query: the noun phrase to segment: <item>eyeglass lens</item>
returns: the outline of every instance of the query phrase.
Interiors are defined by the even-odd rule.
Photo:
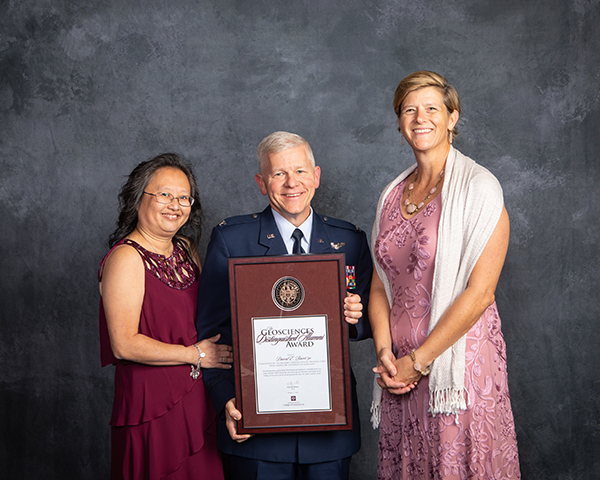
[[[162,204],[170,204],[176,198],[180,206],[187,207],[191,206],[194,200],[192,197],[186,196],[174,197],[172,194],[164,192],[160,192],[156,194],[149,194],[154,195],[157,201]],[[147,191],[143,193],[148,193]]]

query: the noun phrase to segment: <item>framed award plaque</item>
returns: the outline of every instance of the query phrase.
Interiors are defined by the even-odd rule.
[[[267,256],[229,259],[229,269],[237,409],[241,410],[242,418],[238,423],[238,433],[258,433],[352,429],[348,332],[343,313],[343,303],[346,293],[345,258],[342,254]]]

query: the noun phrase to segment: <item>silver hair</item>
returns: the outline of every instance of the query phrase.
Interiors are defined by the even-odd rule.
[[[312,150],[308,142],[302,137],[296,134],[282,131],[278,131],[271,134],[262,140],[257,149],[258,164],[259,172],[262,176],[264,170],[265,164],[268,160],[269,154],[279,153],[283,151],[303,145],[306,149],[309,158],[314,169],[315,166],[315,162]]]

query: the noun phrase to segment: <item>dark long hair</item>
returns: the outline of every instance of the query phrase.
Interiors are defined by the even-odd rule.
[[[115,231],[110,235],[108,243],[110,248],[133,232],[138,222],[138,209],[145,189],[153,176],[159,169],[168,167],[180,169],[187,177],[190,185],[190,194],[194,199],[188,220],[175,235],[174,239],[184,246],[189,254],[188,242],[195,246],[200,238],[201,232],[202,212],[197,183],[191,167],[183,157],[174,153],[164,153],[141,163],[134,168],[120,192],[118,197],[119,201],[119,215]]]

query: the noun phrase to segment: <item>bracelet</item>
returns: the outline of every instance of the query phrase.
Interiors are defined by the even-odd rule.
[[[410,356],[413,362],[414,362],[413,366],[415,370],[419,372],[421,375],[426,376],[431,372],[431,365],[427,366],[425,370],[421,370],[421,365],[416,360],[415,353],[415,349],[414,349],[410,352]]]
[[[205,356],[205,353],[201,351],[200,347],[196,344],[192,345],[197,349],[198,353],[198,357],[197,364],[196,366],[192,365],[191,366],[191,371],[190,375],[195,381],[200,375],[202,358],[206,357]]]

